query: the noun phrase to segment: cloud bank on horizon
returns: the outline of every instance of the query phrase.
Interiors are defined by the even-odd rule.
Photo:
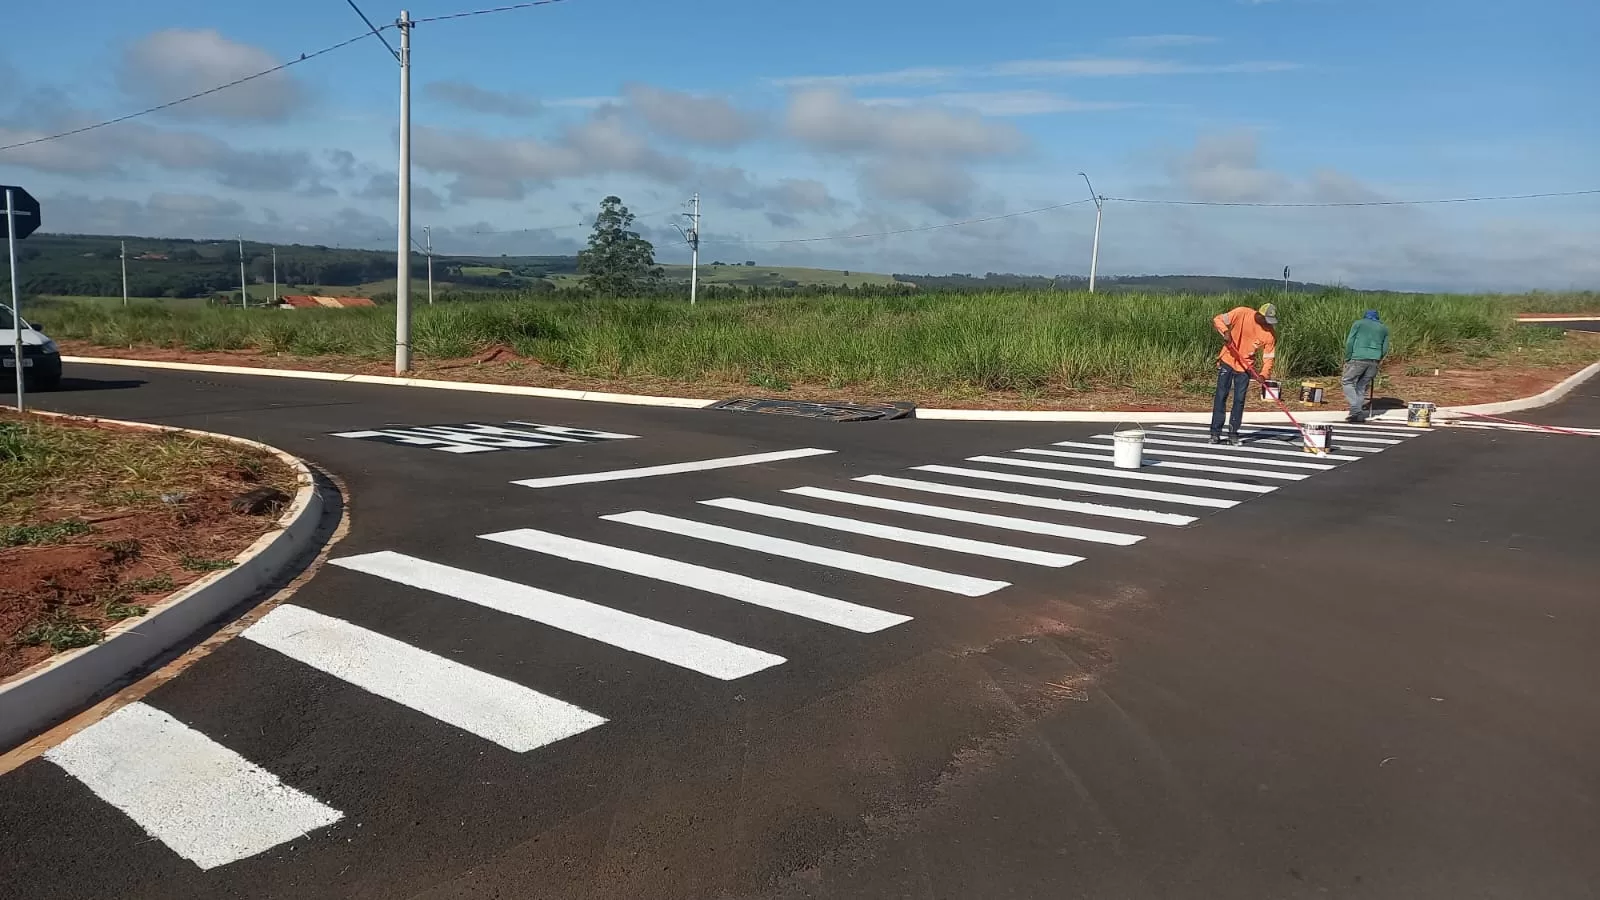
[[[571,1],[565,5],[417,26],[413,62],[414,225],[429,225],[440,253],[574,253],[602,195],[622,195],[664,261],[675,261],[675,220],[692,192],[702,195],[707,257],[871,271],[1081,273],[1087,269],[1092,206],[887,237],[780,243],[801,238],[895,231],[1046,206],[1087,196],[1080,170],[1107,196],[1232,203],[1343,203],[1600,188],[1599,124],[1580,114],[1600,70],[1577,36],[1600,27],[1600,11],[1540,0],[1510,10],[1478,0],[1457,4],[1451,15],[1333,1],[1151,0],[1093,12],[1037,0],[936,14],[899,0],[863,7],[832,0],[773,10],[731,0],[706,0],[688,16],[641,0]],[[395,221],[396,65],[375,38],[147,117],[0,153],[0,182],[23,184],[44,200],[48,230],[392,247]],[[1305,280],[1402,289],[1506,290],[1600,287],[1600,196],[1436,207],[1277,208],[1107,204],[1101,272],[1272,275],[1288,264]],[[227,83],[361,33],[353,13],[313,0],[284,0],[270,21],[190,0],[152,0],[135,10],[96,0],[70,17],[48,5],[20,12],[11,46],[51,47],[50,54],[1,56],[0,146],[30,141]],[[415,0],[413,18],[455,12],[462,0]]]

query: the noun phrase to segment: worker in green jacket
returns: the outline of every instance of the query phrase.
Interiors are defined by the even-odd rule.
[[[1341,386],[1350,410],[1346,422],[1357,423],[1365,420],[1369,412],[1365,407],[1365,398],[1378,373],[1379,365],[1389,352],[1389,329],[1381,322],[1377,311],[1370,309],[1352,325],[1346,340]]]

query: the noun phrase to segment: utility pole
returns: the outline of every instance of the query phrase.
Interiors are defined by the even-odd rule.
[[[690,301],[691,307],[697,303],[698,261],[700,238],[700,212],[699,195],[697,191],[692,198],[692,212],[683,214],[690,222],[690,229],[686,234],[681,227],[675,225],[691,247],[692,256],[691,269],[691,284]]]
[[[402,10],[397,24],[400,35],[400,106],[398,184],[398,242],[396,308],[395,367],[397,376],[411,370],[410,252],[411,248],[411,174],[410,148],[411,140],[410,51],[412,23],[408,11]]]
[[[5,189],[7,235],[8,245],[15,381],[16,407],[18,414],[25,412],[24,388],[24,359],[22,335],[22,322],[20,300],[20,277],[17,266],[16,241],[16,197],[13,189],[9,187]]]
[[[239,252],[239,261],[241,285],[241,308],[247,308],[248,304],[247,283],[246,283],[244,250],[242,243],[242,236],[236,236],[238,240]]]
[[[280,305],[277,258],[277,252],[275,246],[272,250],[272,277],[273,303],[274,307]]]
[[[122,292],[123,306],[126,307],[129,303],[129,293],[127,276],[126,257],[126,242],[122,240],[120,256],[121,264]]]
[[[1096,283],[1098,252],[1104,198],[1096,194],[1088,176],[1084,172],[1078,173],[1084,177],[1097,210],[1095,225],[1089,282],[1089,292],[1094,294]]]
[[[428,303],[431,307],[434,302],[433,279],[433,254],[431,242],[431,226],[424,226],[427,263],[427,289]]]

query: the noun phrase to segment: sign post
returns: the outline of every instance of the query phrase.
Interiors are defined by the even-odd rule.
[[[22,188],[15,186],[0,186],[5,196],[4,230],[8,246],[13,342],[13,363],[15,370],[16,407],[19,414],[24,412],[24,358],[22,336],[22,321],[20,303],[20,280],[17,265],[16,242],[32,234],[40,225],[40,207],[38,201]]]

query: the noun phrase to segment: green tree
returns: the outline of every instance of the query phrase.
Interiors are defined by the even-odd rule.
[[[631,229],[635,217],[616,196],[608,196],[602,201],[587,248],[578,254],[578,271],[584,275],[583,287],[594,292],[615,295],[636,294],[660,281],[664,272],[655,263],[653,245]]]

